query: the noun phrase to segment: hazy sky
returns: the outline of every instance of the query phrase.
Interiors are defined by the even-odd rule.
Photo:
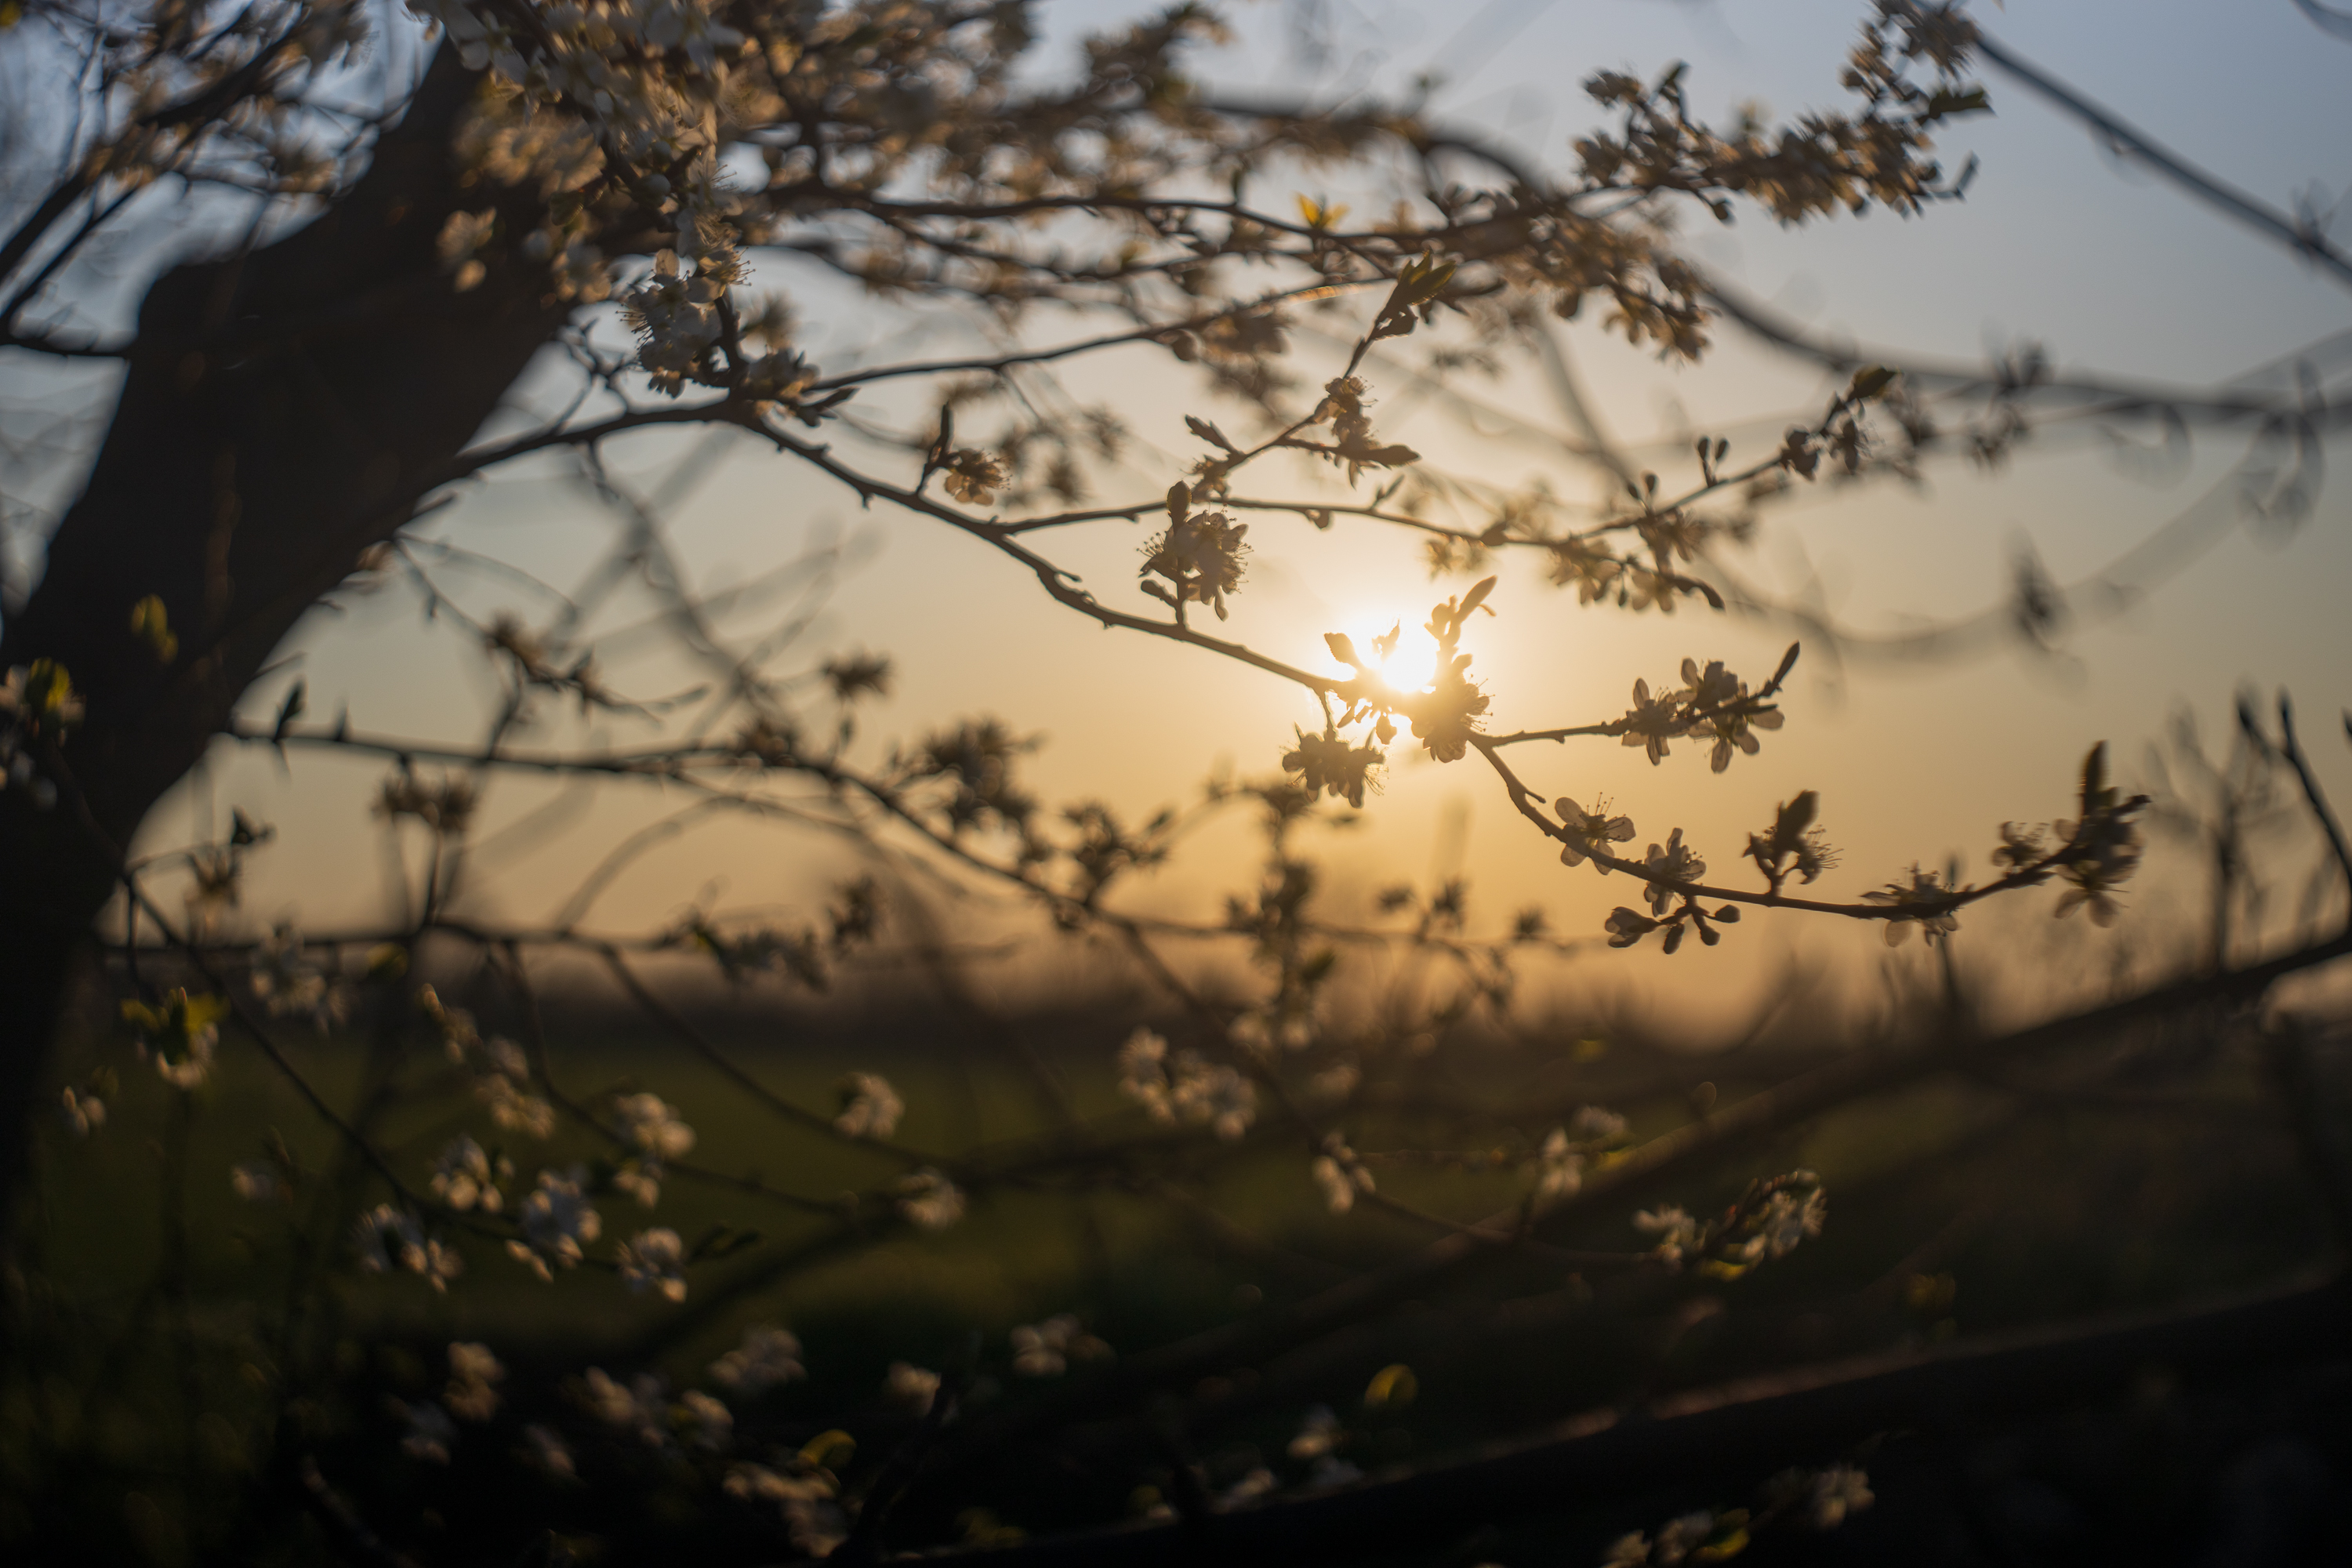
[[[1844,864],[1824,884],[1845,897],[1953,853],[1979,879],[1999,822],[2066,815],[2075,763],[2091,741],[2109,739],[2127,778],[2179,703],[2219,742],[2239,683],[2295,689],[2326,777],[2352,800],[2337,710],[2352,699],[2352,543],[2340,479],[2291,537],[2234,531],[2189,568],[2042,657],[2010,645],[1932,665],[1809,653],[1789,693],[1789,727],[1718,778],[1689,744],[1659,768],[1606,742],[1525,755],[1522,770],[1543,793],[1616,798],[1651,840],[1681,825],[1726,877],[1744,836],[1798,788],[1817,787]],[[1831,338],[1952,363],[2039,342],[2060,368],[2189,388],[2226,381],[2352,330],[2352,292],[2114,156],[2000,75],[1988,76],[1997,114],[1954,126],[1947,149],[1982,161],[1968,199],[1907,222],[1880,215],[1785,232],[1745,211],[1732,227],[1690,223],[1690,252],[1720,278]],[[1098,630],[1051,607],[1019,570],[977,543],[878,510],[757,453],[649,441],[616,455],[647,482],[676,474],[691,492],[673,509],[684,560],[705,586],[742,580],[827,538],[844,542],[845,562],[803,647],[887,650],[898,663],[898,692],[866,716],[877,743],[983,710],[1046,737],[1030,776],[1049,801],[1097,795],[1137,814],[1186,796],[1214,765],[1265,774],[1313,704],[1275,680],[1177,647]],[[1777,115],[1839,100],[1835,74],[1862,8],[1853,0],[1334,3],[1307,13],[1264,3],[1238,9],[1242,42],[1207,65],[1235,89],[1397,90],[1423,69],[1445,76],[1435,106],[1564,166],[1567,142],[1592,122],[1577,84],[1594,68],[1686,62],[1694,108],[1713,115],[1754,100]],[[1727,564],[1773,595],[1813,592],[1846,627],[1884,634],[1998,606],[2020,540],[2063,583],[2098,568],[2191,507],[2245,455],[2247,431],[2201,427],[2178,472],[2134,477],[2095,430],[2038,438],[1996,472],[1942,457],[1916,491],[1889,482],[1803,496]],[[2015,4],[1978,14],[2010,46],[2219,174],[2282,207],[2352,186],[2352,46],[2320,34],[2287,1]],[[1516,560],[1471,642],[1502,729],[1591,721],[1621,713],[1634,678],[1667,680],[1685,654],[1768,675],[1789,629],[1687,606],[1669,619],[1577,605]],[[1634,889],[1561,868],[1475,762],[1437,768],[1402,744],[1367,824],[1330,846],[1358,889],[1462,865],[1489,928],[1528,901],[1580,931]],[[151,828],[152,842],[183,841],[201,811],[239,804],[287,833],[254,867],[253,916],[301,905],[307,923],[333,926],[382,908],[379,858],[362,805],[380,767],[230,755]],[[1646,462],[1656,443],[1719,429],[1752,453],[1831,389],[1821,373],[1724,329],[1701,366],[1664,367],[1585,319],[1560,335],[1600,426]],[[1265,517],[1230,633],[1275,654],[1321,668],[1320,634],[1417,622],[1438,595],[1408,538]],[[484,689],[465,640],[394,592],[314,619],[298,639],[311,712],[408,736],[471,736]],[[1591,497],[1592,479],[1559,454],[1567,419],[1540,376],[1457,385],[1452,405],[1374,367],[1383,433],[1457,470]],[[714,823],[678,836],[617,881],[597,910],[608,927],[657,922],[709,888],[725,908],[789,902],[837,858],[775,827]],[[574,486],[519,475],[472,489],[428,530],[565,584],[616,524]],[[1138,436],[1117,493],[1156,494],[1192,454],[1181,414],[1216,411],[1162,353],[1139,352],[1072,373],[1072,390],[1117,403]],[[675,805],[646,792],[582,802],[566,832],[522,845],[501,867],[494,905],[518,918],[545,908],[624,830]],[[780,267],[758,279],[800,297],[814,356],[829,369],[938,348],[953,323],[891,318]],[[1783,917],[1751,922],[1713,954],[1611,959],[1635,979],[1749,973],[1758,953],[1875,939]],[[1139,531],[1050,542],[1099,594],[1132,599]],[[1236,879],[1224,838],[1155,897],[1182,908]],[[470,610],[547,611],[513,583],[452,574]],[[640,694],[682,674],[618,646],[604,662]],[[490,830],[549,802],[548,789],[503,784],[489,805]],[[1121,6],[1049,6],[1055,49]],[[1305,331],[1293,343],[1304,378],[1320,380],[1345,353]],[[1272,470],[1261,489],[1299,494],[1314,475]],[[604,724],[610,739],[650,739],[645,726]]]

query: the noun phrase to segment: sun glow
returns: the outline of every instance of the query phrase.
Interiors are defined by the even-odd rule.
[[[1437,646],[1433,638],[1415,621],[1394,615],[1380,616],[1366,614],[1349,617],[1346,628],[1358,651],[1390,685],[1403,692],[1421,691],[1431,684],[1436,674]]]

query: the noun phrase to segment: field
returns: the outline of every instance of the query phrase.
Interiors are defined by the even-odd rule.
[[[895,1222],[886,1194],[904,1161],[780,1119],[677,1037],[598,1032],[594,1005],[567,1011],[547,1081],[576,1103],[656,1085],[698,1136],[649,1213],[614,1191],[597,1197],[608,1241],[653,1222],[713,1243],[679,1306],[627,1291],[608,1266],[538,1280],[488,1235],[460,1239],[466,1271],[449,1289],[353,1270],[347,1232],[360,1173],[282,1073],[234,1047],[186,1109],[134,1070],[97,1136],[47,1140],[5,1407],[9,1534],[50,1542],[114,1517],[123,1547],[163,1563],[229,1540],[263,1557],[299,1554],[306,1536],[246,1500],[290,1447],[271,1414],[291,1394],[307,1453],[372,1512],[416,1510],[463,1562],[557,1551],[562,1535],[502,1540],[499,1497],[550,1481],[517,1458],[524,1425],[583,1430],[582,1375],[658,1371],[684,1389],[755,1322],[797,1333],[807,1374],[741,1411],[738,1439],[789,1453],[848,1421],[859,1457],[841,1463],[853,1491],[918,1426],[879,1395],[893,1362],[945,1371],[969,1419],[1013,1419],[1115,1376],[1124,1360],[1224,1327],[1261,1321],[1433,1240],[1458,1217],[1507,1210],[1523,1187],[1513,1156],[1583,1103],[1623,1111],[1634,1146],[1733,1108],[1840,1048],[1782,1035],[1710,1058],[1563,1027],[1510,1043],[1466,1030],[1386,1089],[1350,1134],[1361,1148],[1401,1152],[1379,1166],[1379,1200],[1332,1215],[1306,1168],[1315,1146],[1263,1121],[1241,1146],[1153,1123],[1115,1089],[1115,1046],[1139,1020],[1112,1004],[1020,1019],[892,1008],[887,989],[817,1013],[689,1001],[684,1027],[783,1101],[829,1110],[845,1072],[885,1074],[908,1106],[894,1148],[946,1152],[971,1200],[962,1221],[934,1235]],[[1177,1439],[1127,1418],[1096,1418],[1031,1451],[965,1458],[991,1506],[963,1508],[952,1485],[916,1502],[980,1545],[1147,1514],[1185,1485],[1302,1497],[1353,1474],[1428,1467],[1600,1410],[1631,1411],[1691,1390],[1865,1354],[1924,1357],[2114,1312],[2169,1309],[2296,1279],[2332,1249],[2328,1220],[2263,1056],[2179,1026],[1882,1095],[1615,1201],[1569,1233],[1514,1247],[1318,1342],[1198,1383]],[[1750,1175],[1801,1166],[1820,1173],[1830,1205],[1822,1236],[1742,1279],[1660,1268],[1630,1222],[1637,1205],[1720,1209]],[[368,1055],[364,1017],[341,1039],[295,1047],[293,1065],[333,1105],[360,1105],[388,1063],[400,1090],[375,1129],[385,1155],[419,1169],[473,1110],[467,1083],[413,1029],[398,1058]],[[709,1463],[597,1449],[579,1440],[581,1475],[622,1474],[671,1500],[643,1513],[611,1508],[600,1486],[560,1485],[555,1510],[627,1559],[645,1529],[716,1541],[761,1531],[743,1510],[709,1508]],[[510,1372],[498,1426],[466,1441],[450,1468],[400,1458],[395,1404],[433,1394],[450,1341],[495,1344]],[[1694,1508],[1732,1507],[1768,1475],[1729,1483],[1695,1458],[1675,1481],[1551,1511],[1522,1551],[1576,1550]],[[1049,1378],[1014,1373],[1010,1332],[1070,1312],[1108,1351]],[[1952,1477],[1946,1433],[1874,1442],[1872,1474]],[[290,1195],[240,1199],[227,1173],[280,1141],[297,1175]],[[2204,1386],[2148,1364],[2117,1396],[2186,1409]],[[2295,1425],[2276,1406],[2242,1440],[2179,1462],[2208,1468]],[[572,1128],[530,1156],[551,1166],[604,1153]],[[1481,1147],[1498,1156],[1486,1171],[1409,1152]],[[2160,1518],[2204,1518],[2203,1471]],[[1998,1425],[2017,1459],[2045,1409]],[[1848,1530],[1856,1544],[1906,1516],[1893,1505]],[[2096,1522],[2104,1502],[2065,1493],[2061,1515]],[[1299,1442],[1326,1407],[1328,1442]]]

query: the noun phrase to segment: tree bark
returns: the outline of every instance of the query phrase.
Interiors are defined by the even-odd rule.
[[[153,805],[199,761],[251,680],[308,608],[351,573],[362,551],[394,533],[569,315],[531,268],[495,266],[478,287],[458,294],[436,251],[449,214],[498,204],[513,221],[529,222],[522,194],[467,187],[450,149],[478,82],[445,50],[355,185],[311,224],[245,256],[173,267],[145,295],[120,401],[85,489],[56,531],[38,587],[0,636],[0,670],[47,657],[61,663],[86,700],[86,719],[64,743],[59,801],[44,810],[19,788],[0,794],[0,1189],[13,1194],[26,1170],[31,1117],[42,1108],[70,973],[121,876],[120,856]],[[162,598],[181,646],[168,665],[130,628],[133,605],[151,593]]]

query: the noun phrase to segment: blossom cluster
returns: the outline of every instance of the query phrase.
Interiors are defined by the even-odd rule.
[[[463,1258],[445,1243],[428,1235],[418,1217],[404,1209],[384,1203],[361,1215],[352,1232],[362,1268],[373,1274],[404,1270],[421,1275],[436,1292],[446,1292],[448,1282],[463,1272]]]
[[[1180,1122],[1209,1126],[1218,1138],[1230,1142],[1243,1137],[1257,1116],[1257,1087],[1233,1066],[1211,1063],[1190,1047],[1171,1053],[1167,1039],[1148,1028],[1138,1027],[1119,1049],[1120,1092],[1141,1105],[1151,1119],[1169,1125]]]
[[[1567,1125],[1553,1128],[1538,1144],[1529,1163],[1533,1174],[1535,1197],[1540,1207],[1571,1199],[1579,1193],[1590,1161],[1627,1141],[1630,1127],[1623,1116],[1597,1106],[1580,1107]]]
[[[544,1098],[531,1091],[532,1076],[528,1057],[519,1044],[502,1036],[483,1036],[468,1010],[444,1003],[430,984],[418,987],[417,1005],[440,1032],[448,1060],[475,1071],[475,1094],[500,1130],[543,1141],[553,1134],[555,1125],[554,1107]]]
[[[1053,1316],[1037,1324],[1014,1327],[1009,1336],[1014,1373],[1024,1377],[1041,1378],[1061,1376],[1072,1361],[1087,1362],[1106,1359],[1113,1353],[1110,1345],[1087,1331],[1077,1316],[1066,1313]]]
[[[1791,646],[1776,674],[1762,691],[1751,693],[1748,685],[1716,659],[1703,667],[1687,658],[1681,665],[1682,687],[1661,689],[1654,697],[1645,679],[1634,682],[1632,707],[1612,727],[1626,747],[1644,750],[1654,766],[1669,754],[1671,741],[1690,736],[1709,743],[1711,771],[1725,772],[1735,753],[1755,755],[1761,747],[1756,731],[1780,730],[1786,716],[1768,704],[1794,663],[1797,648]]]
[[[1719,1220],[1701,1219],[1675,1205],[1636,1212],[1634,1226],[1653,1239],[1651,1257],[1676,1269],[1695,1263],[1710,1278],[1737,1279],[1764,1261],[1781,1258],[1807,1239],[1819,1236],[1826,1219],[1827,1197],[1817,1174],[1802,1169],[1755,1182]]]

